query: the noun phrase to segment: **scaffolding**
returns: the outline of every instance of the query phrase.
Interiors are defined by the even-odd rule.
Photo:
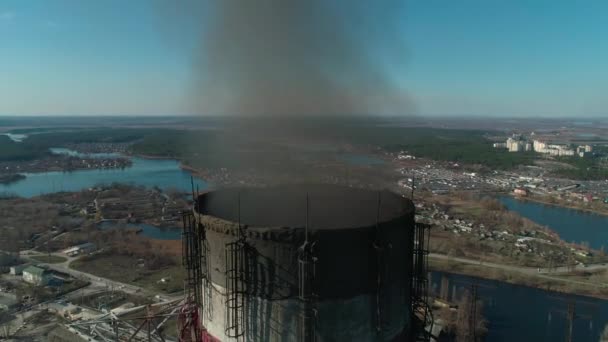
[[[413,267],[411,284],[412,320],[412,329],[414,333],[412,337],[414,341],[430,341],[433,322],[433,318],[431,309],[428,304],[428,288],[429,281],[427,272],[428,268],[428,256],[429,252],[427,248],[430,238],[430,225],[421,223],[416,223],[414,232]]]
[[[306,217],[305,236],[303,244],[298,249],[298,297],[302,304],[303,308],[300,325],[299,334],[299,342],[314,342],[316,338],[316,319],[317,315],[316,304],[316,294],[314,288],[316,269],[316,265],[317,259],[314,253],[315,242],[309,242],[309,200],[307,195],[306,202]]]
[[[167,323],[173,318],[179,318],[182,314],[183,309],[187,303],[183,300],[167,302],[141,306],[125,310],[118,313],[112,311],[92,318],[87,320],[65,324],[68,331],[88,341],[101,341],[112,342],[129,341],[164,342],[169,340],[164,331],[167,327]],[[193,341],[199,341],[197,337],[202,335],[195,333],[191,335],[192,339],[188,339],[185,335],[180,335],[180,342]]]
[[[192,212],[185,212],[183,215],[182,252],[182,263],[186,271],[185,287],[186,297],[190,298],[197,303],[202,303],[202,295],[203,265],[203,261],[206,265],[206,256],[202,248],[204,235],[204,228],[198,226]]]
[[[184,282],[184,290],[185,302],[179,311],[178,320],[178,332],[180,341],[196,341],[202,334],[205,329],[202,323],[201,313],[205,313],[205,309],[210,310],[211,306],[211,300],[209,291],[202,292],[209,287],[203,286],[209,281],[208,246],[205,227],[202,223],[200,210],[193,210],[182,213],[183,230],[182,235],[182,263],[186,271],[186,276]],[[197,197],[193,191],[193,199],[195,204],[195,208],[200,209],[197,202]],[[195,217],[195,212],[199,216],[197,221]],[[196,194],[198,196],[198,188]]]
[[[238,213],[239,219],[237,237],[236,241],[225,244],[225,261],[226,269],[225,273],[226,285],[226,293],[225,310],[226,314],[225,321],[225,332],[228,337],[236,339],[238,341],[244,341],[246,324],[245,319],[245,302],[247,294],[246,264],[247,260],[246,256],[247,244],[245,234],[245,227],[240,224],[240,196],[239,194],[238,205]]]
[[[382,296],[383,284],[382,273],[384,248],[381,241],[380,236],[380,225],[381,203],[381,194],[379,191],[378,194],[376,222],[374,232],[374,237],[373,246],[376,252],[376,262],[377,276],[376,281],[377,285],[375,302],[376,300],[376,308],[375,317],[376,331],[377,335],[382,333],[382,304],[381,300]]]

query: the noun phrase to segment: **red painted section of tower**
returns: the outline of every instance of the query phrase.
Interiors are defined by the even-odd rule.
[[[202,342],[222,342],[217,338],[208,333],[208,331],[204,330],[203,329],[202,336]]]

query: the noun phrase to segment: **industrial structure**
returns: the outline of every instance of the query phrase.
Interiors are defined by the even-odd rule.
[[[260,188],[235,188],[218,190],[195,196],[193,211],[184,214],[183,252],[190,306],[178,329],[181,340],[232,341],[407,341],[428,340],[427,330],[432,324],[431,313],[426,303],[427,281],[426,265],[428,226],[415,225],[415,208],[410,200],[388,191],[375,191],[337,186],[290,185]]]

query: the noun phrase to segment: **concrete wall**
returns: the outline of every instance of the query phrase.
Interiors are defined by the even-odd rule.
[[[377,206],[379,193],[341,189],[337,192],[317,188],[316,216],[309,232],[309,242],[315,242],[313,255],[316,259],[313,287],[317,316],[314,322],[317,341],[390,341],[410,328],[412,255],[414,235],[414,210],[411,202],[391,193],[382,193],[382,211],[377,223]],[[303,315],[306,311],[298,296],[298,250],[305,240],[305,231],[302,222],[290,217],[259,218],[252,210],[242,217],[244,222],[272,222],[279,225],[284,220],[294,223],[296,227],[270,226],[242,226],[246,243],[244,251],[245,319],[243,323],[247,341],[298,341],[304,326]],[[235,213],[227,213],[220,204],[232,202],[240,192],[232,191],[225,196],[230,200],[215,202],[216,210],[224,215],[224,219],[205,214],[205,194],[199,198],[201,214],[195,213],[200,235],[203,226],[207,245],[208,281],[204,281],[202,302],[203,322],[210,334],[223,341],[232,341],[226,334],[226,244],[236,241],[240,232],[238,224],[226,218]],[[260,215],[273,215],[273,205],[265,202]],[[254,202],[257,195],[249,191],[247,197],[241,197],[243,203]],[[299,213],[300,195],[287,212]],[[276,202],[282,198],[275,191],[266,200]],[[339,201],[350,202],[346,204],[335,204]],[[283,203],[282,208],[290,207]]]
[[[382,312],[383,321],[381,333],[377,333],[375,323],[376,297],[372,294],[361,295],[346,299],[327,300],[317,303],[318,315],[316,321],[316,341],[391,341],[407,329],[406,323],[410,317],[407,310],[409,302],[399,290],[392,289],[393,293],[391,308]],[[282,341],[300,341],[299,333],[303,327],[303,307],[301,302],[295,298],[279,300],[268,300],[257,297],[248,297],[245,306],[245,313],[247,318],[245,322],[245,341],[275,342]],[[225,332],[226,304],[225,288],[214,284],[210,300],[211,304],[203,308],[203,323],[211,335],[225,342],[232,341],[244,341],[228,337]]]
[[[410,316],[410,287],[414,220],[412,214],[380,224],[378,239],[381,252],[373,246],[375,227],[334,230],[311,231],[311,240],[317,240],[315,256],[317,257],[315,291],[319,295],[316,325],[317,341],[389,341],[408,328]],[[246,320],[247,341],[296,341],[301,328],[303,308],[298,297],[297,249],[303,241],[304,232],[300,229],[249,227],[246,232],[247,241],[246,264],[247,281]],[[210,285],[204,287],[204,324],[211,334],[223,341],[231,341],[225,334],[226,302],[225,290],[226,284],[225,245],[237,239],[238,225],[214,217],[202,215],[196,218],[206,227]],[[381,333],[376,332],[377,292],[380,291]],[[380,285],[377,281],[380,272]]]

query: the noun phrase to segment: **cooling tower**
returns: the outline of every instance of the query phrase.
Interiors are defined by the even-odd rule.
[[[259,188],[235,188],[213,191],[198,196],[193,212],[194,233],[200,244],[196,253],[200,269],[194,273],[197,278],[197,299],[207,340],[240,341],[400,341],[411,334],[411,303],[412,263],[415,231],[414,208],[411,201],[388,191],[374,191],[338,186],[320,186],[300,185]]]

